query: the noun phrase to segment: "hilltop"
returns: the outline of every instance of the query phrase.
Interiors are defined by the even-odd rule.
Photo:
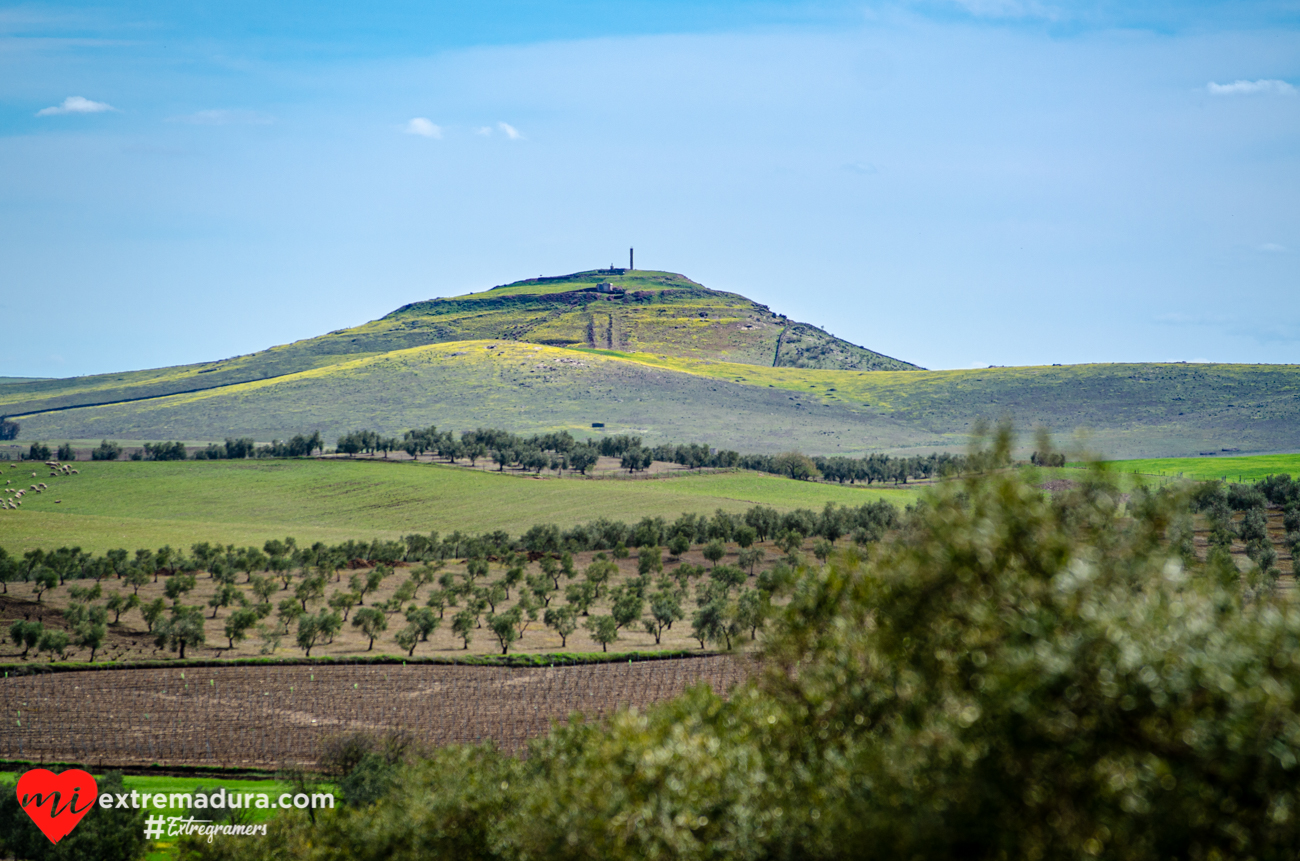
[[[614,269],[588,271],[560,277],[529,279],[475,294],[406,305],[376,322],[344,333],[366,344],[403,344],[425,332],[437,332],[443,341],[476,338],[503,338],[560,347],[582,347],[633,351],[774,367],[855,370],[917,370],[916,366],[843,341],[818,328],[792,320],[742,296],[709,289],[679,274]]]

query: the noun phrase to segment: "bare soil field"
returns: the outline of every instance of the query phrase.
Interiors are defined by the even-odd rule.
[[[243,666],[65,672],[4,678],[0,683],[0,758],[36,762],[76,762],[99,768],[148,765],[265,768],[314,764],[321,739],[340,732],[399,729],[433,745],[490,741],[506,751],[519,751],[528,740],[578,712],[589,719],[607,716],[620,707],[642,707],[674,696],[702,681],[723,692],[745,677],[743,658],[718,656],[530,669],[444,665]]]
[[[1276,566],[1283,576],[1278,582],[1279,589],[1292,589],[1295,584],[1295,563],[1285,539],[1286,532],[1283,522],[1283,512],[1274,506],[1267,509],[1267,526],[1270,539],[1277,554]],[[1204,517],[1198,516],[1193,541],[1197,555],[1203,559],[1209,555],[1211,531]],[[1246,553],[1246,545],[1241,540],[1234,540],[1231,552],[1239,567],[1244,570],[1253,565]],[[1235,513],[1232,518],[1234,523],[1240,523],[1243,518],[1243,514]]]

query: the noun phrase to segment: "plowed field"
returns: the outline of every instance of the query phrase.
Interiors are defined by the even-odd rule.
[[[403,729],[434,745],[492,741],[507,752],[520,749],[528,738],[545,733],[553,723],[579,711],[589,718],[607,715],[622,706],[643,706],[669,698],[701,680],[723,692],[742,679],[746,670],[739,659],[720,655],[697,658],[529,669],[443,665],[216,667],[73,672],[5,678],[0,683],[0,759],[76,762],[94,766],[201,765],[231,768],[265,768],[314,763],[321,738],[342,731]]]

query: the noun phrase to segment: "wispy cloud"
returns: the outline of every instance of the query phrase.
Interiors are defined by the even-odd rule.
[[[44,108],[37,112],[36,116],[47,116],[67,114],[79,114],[98,113],[108,111],[116,111],[117,109],[106,103],[93,101],[80,96],[71,96],[66,98],[61,105]]]
[[[523,138],[523,135],[516,128],[505,122],[498,122],[497,126],[510,140],[515,140]]]
[[[126,154],[149,157],[182,157],[192,155],[190,151],[182,148],[139,142],[133,142],[122,146],[121,151]]]
[[[963,8],[970,15],[986,18],[1032,18],[1055,19],[1060,17],[1059,11],[1034,0],[951,0],[954,4]]]
[[[1293,95],[1297,93],[1296,87],[1286,81],[1275,79],[1263,79],[1254,81],[1240,80],[1226,84],[1211,82],[1207,85],[1207,91],[1213,95],[1255,95],[1260,94]]]
[[[483,136],[490,136],[492,133],[492,128],[487,126],[475,128],[475,134]]]
[[[863,175],[873,175],[879,172],[875,166],[869,163],[863,162],[851,162],[841,166],[842,171]]]
[[[1183,312],[1169,312],[1156,315],[1152,318],[1154,322],[1178,326],[1211,326],[1227,324],[1233,319],[1220,314],[1191,314]]]
[[[211,126],[240,124],[247,125],[268,125],[274,123],[274,117],[260,112],[243,110],[230,110],[215,109],[198,111],[194,113],[172,118],[168,121],[186,123],[196,125],[207,125]]]
[[[1256,246],[1256,250],[1266,253],[1284,253],[1288,251],[1288,247],[1275,243],[1264,243]]]
[[[411,118],[404,128],[405,133],[429,138],[438,139],[442,138],[442,129],[427,118],[421,117]]]

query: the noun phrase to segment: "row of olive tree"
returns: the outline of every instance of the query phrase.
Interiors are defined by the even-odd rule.
[[[324,453],[325,445],[318,431],[309,436],[298,434],[287,441],[274,440],[269,444],[258,446],[252,438],[227,438],[223,444],[211,444],[194,452],[193,460],[223,460],[228,459],[306,457],[318,451]],[[154,443],[144,443],[142,447],[131,452],[129,458],[133,460],[166,461],[184,460],[188,457],[187,448],[180,440]],[[91,450],[91,459],[97,461],[117,461],[125,452],[120,444],[103,439],[100,445]],[[42,442],[32,442],[26,456],[28,460],[45,461],[51,459],[50,447]],[[55,458],[60,461],[77,461],[77,452],[69,442],[58,446]]]
[[[490,456],[502,471],[508,466],[538,472],[542,470],[587,472],[600,456],[619,458],[621,467],[631,472],[645,470],[654,462],[674,463],[692,468],[743,468],[804,480],[820,478],[841,483],[901,482],[959,473],[966,468],[963,456],[939,453],[899,459],[879,452],[859,459],[840,457],[810,457],[794,451],[775,455],[744,454],[699,443],[647,445],[636,435],[611,435],[583,441],[577,440],[567,431],[524,436],[499,429],[479,428],[457,433],[432,427],[407,430],[400,438],[387,436],[371,430],[357,430],[344,435],[337,440],[336,451],[346,454],[384,454],[402,450],[416,459],[428,453],[451,462],[468,458],[472,465]]]

